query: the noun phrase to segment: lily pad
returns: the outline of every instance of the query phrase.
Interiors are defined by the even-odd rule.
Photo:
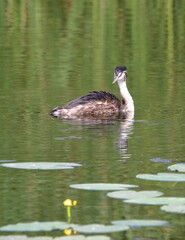
[[[57,137],[53,139],[58,140],[72,139],[82,139],[82,137],[73,136],[69,136],[67,137]]]
[[[153,158],[149,160],[155,162],[169,163],[172,161],[169,159]]]
[[[56,240],[109,240],[113,239],[107,236],[102,235],[98,235],[90,236],[86,237],[82,235],[70,235],[72,236],[57,237],[53,239]]]
[[[169,165],[167,169],[171,171],[180,172],[185,172],[185,163],[177,163],[179,164],[175,164],[170,166]]]
[[[171,197],[158,197],[154,198],[144,198],[132,199],[124,200],[125,203],[130,203],[141,204],[158,205],[172,204],[176,205],[180,205],[185,204],[185,198]]]
[[[160,226],[167,226],[168,224],[168,222],[167,221],[155,220],[147,220],[149,219],[145,220],[136,219],[132,220],[121,220],[113,221],[110,223],[117,225],[126,225],[132,228],[143,227],[147,227],[151,226],[149,227]]]
[[[165,205],[160,208],[161,210],[167,212],[176,213],[185,214],[185,204],[183,205]]]
[[[101,235],[88,236],[88,237],[81,235],[76,235],[76,234],[74,235],[59,237],[53,237],[45,236],[33,237],[29,237],[22,235],[12,235],[4,236],[0,236],[0,240],[109,240],[113,239],[107,236]]]
[[[78,235],[74,234],[76,235],[65,236],[63,237],[58,237],[52,239],[54,240],[85,240],[86,238],[86,237],[82,235]]]
[[[107,196],[111,198],[120,199],[131,199],[138,198],[153,197],[157,197],[163,195],[163,193],[158,191],[133,191],[130,190],[126,191],[116,191],[107,193]]]
[[[0,227],[0,231],[15,232],[24,232],[45,231],[62,230],[66,229],[67,228],[72,228],[77,225],[73,224],[69,224],[65,222],[60,222],[56,221],[54,222],[36,222],[22,223],[6,225],[7,226]]]
[[[73,184],[69,186],[72,188],[84,190],[105,191],[122,190],[127,190],[127,188],[133,188],[138,187],[137,185],[123,184],[104,183],[89,183],[85,184]]]
[[[110,240],[113,239],[107,236],[99,235],[94,235],[96,236],[91,236],[84,238],[87,240]],[[75,238],[75,240],[76,240],[76,239]]]
[[[124,226],[112,225],[95,224],[89,224],[87,225],[77,226],[73,229],[76,230],[78,232],[86,234],[90,234],[94,233],[92,234],[109,233],[114,232],[125,231],[129,229],[129,227],[125,225]]]
[[[23,235],[9,235],[7,236],[0,236],[0,240],[27,240],[28,239],[27,236]]]
[[[0,160],[0,163],[7,162],[15,162],[17,160]]]
[[[22,163],[10,163],[0,164],[0,166],[11,168],[21,169],[25,169],[36,170],[34,169],[41,170],[58,170],[73,169],[75,167],[79,167],[83,165],[75,163],[61,162],[24,162]]]
[[[158,173],[157,175],[153,174],[140,174],[136,175],[136,178],[145,179],[145,180],[160,181],[167,181],[184,182],[185,180],[185,174],[173,173]]]
[[[28,237],[24,240],[54,240],[54,238],[47,236],[41,236],[37,237]]]

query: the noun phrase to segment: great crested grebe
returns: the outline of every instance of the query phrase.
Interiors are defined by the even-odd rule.
[[[114,95],[110,93],[103,91],[94,91],[84,96],[82,96],[72,101],[61,107],[58,107],[52,110],[49,114],[53,116],[53,117],[73,119],[76,118],[82,119],[83,118],[96,118],[100,119],[121,118],[133,118],[134,114],[134,103],[132,98],[127,88],[126,82],[127,72],[127,67],[116,67],[114,71],[114,78],[113,83],[117,82],[120,90],[121,97],[121,101]]]

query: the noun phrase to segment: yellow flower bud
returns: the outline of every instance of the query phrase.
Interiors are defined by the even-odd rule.
[[[73,206],[76,206],[77,205],[77,201],[75,199],[73,202]]]
[[[72,206],[72,200],[71,199],[67,199],[63,202],[64,206]]]
[[[64,230],[64,234],[69,236],[70,235],[72,234],[72,229],[69,228]]]

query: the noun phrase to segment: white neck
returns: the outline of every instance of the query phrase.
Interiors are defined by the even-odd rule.
[[[123,108],[127,111],[134,111],[134,103],[132,97],[129,92],[127,88],[126,81],[118,81],[118,85],[119,85],[120,92],[123,102],[124,106],[123,104]]]

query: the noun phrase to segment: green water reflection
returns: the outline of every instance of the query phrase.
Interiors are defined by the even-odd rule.
[[[162,191],[167,196],[176,196],[183,197],[184,189],[184,183],[175,184],[171,183],[151,182],[136,179],[135,176],[140,173],[150,173],[165,172],[168,165],[163,162],[153,162],[149,159],[158,158],[169,159],[173,163],[184,161],[185,151],[185,110],[184,106],[185,98],[184,70],[185,56],[185,0],[163,0],[129,0],[117,1],[57,0],[53,1],[45,0],[19,1],[13,0],[1,0],[0,5],[0,113],[0,160],[15,160],[20,162],[35,161],[57,161],[83,163],[83,167],[77,169],[62,171],[44,171],[20,170],[0,168],[0,192],[1,198],[0,211],[1,215],[0,226],[13,223],[33,221],[66,221],[66,211],[62,204],[63,200],[67,198],[77,199],[79,205],[73,209],[73,222],[82,224],[95,223],[109,224],[113,220],[139,218],[166,220],[171,224],[171,228],[150,228],[131,230],[126,233],[115,234],[115,239],[151,238],[166,239],[183,239],[184,222],[184,216],[161,212],[158,207],[131,205],[106,197],[105,193],[74,190],[69,188],[70,184],[91,182],[103,182],[136,184],[140,186],[139,190],[155,190]],[[50,110],[92,90],[106,90],[119,96],[117,87],[112,84],[114,67],[124,65],[129,66],[128,87],[135,101],[135,122],[129,126],[119,121],[106,123],[87,123],[75,121],[61,121],[50,118],[47,114]]]

